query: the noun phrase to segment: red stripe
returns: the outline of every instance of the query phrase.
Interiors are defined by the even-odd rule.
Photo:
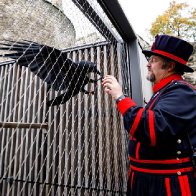
[[[182,172],[181,173],[193,171],[193,168],[192,167],[182,168],[177,169],[163,170],[165,169],[161,170],[152,169],[140,168],[136,167],[131,165],[130,167],[132,167],[130,168],[136,171],[144,173],[159,174],[178,174],[178,172]]]
[[[136,105],[135,103],[131,98],[127,97],[123,99],[119,102],[118,101],[117,107],[119,111],[120,111],[123,116],[124,116],[125,112],[130,108]]]
[[[196,90],[196,87],[191,84],[190,84],[187,82],[183,80],[184,81],[180,81],[183,83],[187,85],[195,90]]]
[[[174,55],[167,52],[166,52],[159,50],[153,50],[152,52],[163,55],[172,59],[182,64],[186,65],[187,61],[183,60],[185,59],[179,58],[179,57]]]
[[[139,154],[140,146],[140,142],[137,142],[135,155],[137,160],[138,159],[140,158]]]
[[[152,110],[148,110],[149,116],[149,135],[150,133],[151,146],[155,146],[156,144],[156,137],[155,133],[154,120],[154,112]]]
[[[165,178],[165,184],[166,188],[167,196],[171,196],[171,192],[170,183],[170,178]]]
[[[172,74],[174,75],[171,75],[163,79],[159,82],[155,84],[154,83],[153,90],[154,93],[158,91],[162,88],[166,86],[168,84],[173,81],[179,81],[184,79],[179,75],[177,74]]]
[[[132,187],[134,176],[134,172],[132,172],[131,176],[131,180],[130,185],[132,189]]]
[[[129,178],[132,171],[131,172],[131,167],[129,167],[128,174],[128,178]]]
[[[157,99],[161,94],[161,92],[153,101],[149,107],[149,109],[151,109]]]
[[[187,175],[183,176],[179,176],[178,178],[180,186],[182,196],[191,196],[191,192],[190,189]]]
[[[139,159],[139,160],[132,157],[129,157],[130,160],[138,163],[142,163],[157,164],[179,164],[184,163],[192,161],[191,160],[189,157],[179,159],[175,159],[161,160],[145,160]]]
[[[138,112],[136,116],[130,131],[130,135],[133,136],[137,128],[139,123],[144,109],[142,107]]]
[[[130,136],[130,140],[136,141],[136,137],[135,139],[133,136]]]
[[[183,177],[185,185],[186,193],[187,191],[187,196],[190,196],[191,194],[189,183],[188,176],[187,175],[183,176]]]

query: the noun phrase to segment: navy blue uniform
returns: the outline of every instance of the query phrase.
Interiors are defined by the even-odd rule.
[[[153,87],[154,93],[151,99],[145,108],[137,106],[133,100],[129,98],[126,98],[120,101],[117,106],[123,116],[125,129],[129,132],[130,136],[129,146],[130,166],[128,186],[128,195],[139,196],[156,196],[168,195],[175,196],[196,196],[196,180],[191,159],[192,155],[192,151],[188,136],[188,134],[195,148],[196,146],[196,91],[194,87],[182,80],[181,76],[175,74],[164,79]]]

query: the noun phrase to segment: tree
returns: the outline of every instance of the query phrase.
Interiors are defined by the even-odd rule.
[[[196,41],[196,8],[191,8],[188,4],[184,3],[177,3],[174,1],[172,1],[169,7],[163,14],[158,16],[152,24],[151,26],[150,33],[153,39],[155,35],[160,34],[167,34],[179,37],[186,40],[191,42]]]

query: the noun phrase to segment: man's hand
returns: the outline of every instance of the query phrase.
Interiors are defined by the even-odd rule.
[[[104,88],[105,92],[109,94],[115,99],[119,98],[122,94],[123,96],[122,88],[115,77],[111,75],[107,75],[103,80],[102,84]]]

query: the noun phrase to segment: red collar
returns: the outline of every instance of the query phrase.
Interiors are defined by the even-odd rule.
[[[168,76],[168,77],[163,79],[159,82],[154,85],[153,88],[153,92],[155,93],[165,86],[169,83],[174,80],[183,80],[183,79],[180,75],[176,74],[172,74],[174,75]]]

